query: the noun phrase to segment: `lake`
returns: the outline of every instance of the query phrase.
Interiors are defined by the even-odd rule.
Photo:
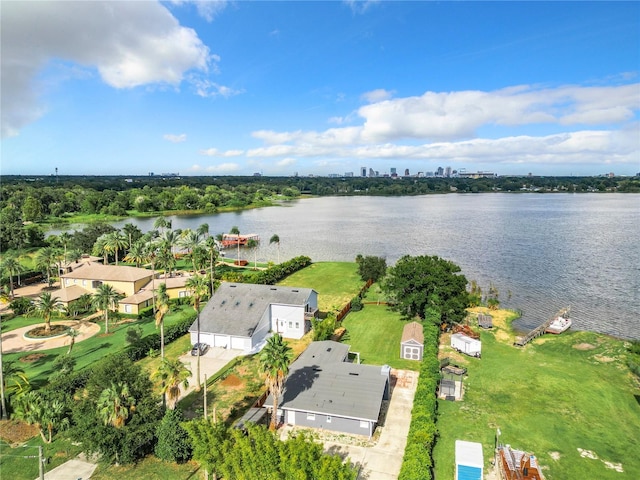
[[[242,234],[257,233],[262,241],[257,253],[258,260],[278,260],[278,247],[268,241],[274,233],[280,237],[279,260],[307,254],[314,261],[354,261],[357,254],[386,257],[388,266],[404,255],[436,255],[457,263],[468,280],[476,280],[485,292],[491,283],[497,287],[502,305],[522,311],[522,317],[515,325],[524,331],[533,328],[563,307],[570,306],[575,329],[584,329],[626,338],[640,339],[640,194],[586,194],[486,193],[482,194],[454,194],[407,197],[324,197],[294,201],[281,206],[222,214],[170,217],[174,229],[196,228],[207,222],[211,234],[225,233],[236,225]],[[145,231],[152,229],[155,218],[125,220],[113,224],[119,228],[129,221]],[[244,252],[243,257],[253,262],[253,254]],[[227,256],[235,257],[235,249],[227,250]]]

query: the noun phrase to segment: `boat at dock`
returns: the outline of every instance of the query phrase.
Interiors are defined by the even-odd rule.
[[[548,325],[545,330],[546,333],[554,334],[558,334],[562,333],[571,327],[572,321],[569,315],[569,308],[565,308],[558,313]]]

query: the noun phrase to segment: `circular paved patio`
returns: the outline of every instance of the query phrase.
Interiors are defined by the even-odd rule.
[[[45,340],[39,339],[25,339],[23,334],[41,324],[37,324],[13,330],[2,334],[2,353],[31,352],[69,346],[71,338],[66,335]],[[75,339],[75,343],[80,342],[100,332],[100,326],[92,322],[71,320],[67,321],[52,322],[52,325],[59,324],[67,325],[73,327],[79,334]]]

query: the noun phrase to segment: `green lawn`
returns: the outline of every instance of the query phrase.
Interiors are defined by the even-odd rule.
[[[623,342],[588,332],[574,332],[556,336],[543,336],[523,349],[514,348],[499,328],[496,333],[482,332],[482,358],[467,360],[468,376],[465,380],[466,394],[462,402],[439,401],[437,426],[440,434],[434,450],[435,469],[437,478],[454,478],[454,441],[458,439],[482,443],[487,468],[492,455],[497,427],[501,430],[501,442],[534,453],[544,467],[547,480],[574,479],[640,479],[640,457],[636,452],[640,435],[640,406],[638,402],[638,389],[625,365],[626,354]],[[598,459],[581,457],[579,449],[590,450]],[[622,465],[623,474],[607,467],[605,462]]]
[[[357,272],[357,264],[348,262],[319,262],[311,265],[291,275],[278,284],[280,285],[293,286],[315,289],[318,293],[319,309],[323,312],[339,311],[345,305],[357,294],[364,285]]]
[[[158,332],[153,317],[128,323],[117,324],[111,319],[109,325],[109,334],[104,334],[104,322],[99,322],[101,329],[100,333],[80,342],[76,342],[70,355],[76,359],[76,370],[79,370],[97,361],[108,354],[116,352],[128,346],[125,339],[127,329],[135,325],[141,325],[143,329],[143,336]],[[49,350],[42,350],[35,353],[43,355],[33,361],[22,360],[33,352],[8,353],[3,355],[3,361],[17,361],[19,366],[24,370],[27,377],[32,384],[39,385],[45,384],[48,378],[53,372],[52,364],[57,356],[67,353],[69,347],[65,346]],[[165,328],[177,322],[186,314],[193,314],[193,308],[189,306],[180,306],[165,317]],[[5,323],[8,329],[33,324],[42,323],[42,319],[17,317]]]

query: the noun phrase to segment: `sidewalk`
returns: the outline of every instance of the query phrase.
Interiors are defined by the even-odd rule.
[[[3,353],[29,352],[43,350],[47,350],[64,346],[68,346],[71,338],[65,335],[44,340],[40,339],[28,339],[24,337],[25,333],[41,324],[36,324],[9,331],[1,335]],[[51,322],[52,325],[61,324],[71,326],[80,334],[74,339],[76,344],[100,332],[100,326],[94,323],[88,321],[66,320],[64,321]]]
[[[87,458],[85,454],[81,453],[74,459],[68,461],[46,473],[44,476],[45,480],[86,480],[90,478],[97,466],[97,464]],[[34,479],[39,480],[39,478]]]

